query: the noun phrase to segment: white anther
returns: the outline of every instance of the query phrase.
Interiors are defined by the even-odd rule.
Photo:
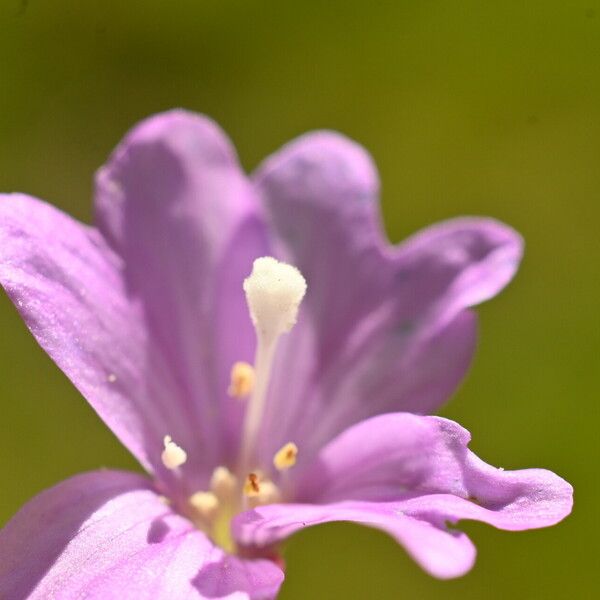
[[[205,491],[199,491],[190,496],[189,503],[203,518],[210,521],[216,516],[219,508],[219,501],[217,497],[214,493]]]
[[[173,441],[171,437],[167,435],[164,438],[164,449],[161,455],[162,462],[166,468],[172,470],[176,469],[185,463],[187,459],[187,453]]]
[[[271,339],[282,333],[289,332],[296,322],[298,309],[307,289],[306,281],[298,269],[288,264],[279,261],[272,257],[263,257],[254,260],[252,272],[244,281],[243,285],[252,320],[258,332]]]
[[[268,481],[261,482],[260,489],[260,493],[258,497],[258,501],[260,505],[270,504],[279,502],[281,499],[281,494],[279,489],[277,485],[271,481],[267,480]]]
[[[237,478],[225,466],[219,466],[213,471],[210,482],[210,489],[219,499],[224,500],[230,499],[235,494],[237,483]]]

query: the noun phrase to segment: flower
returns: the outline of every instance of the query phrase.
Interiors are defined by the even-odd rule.
[[[454,422],[428,415],[450,396],[466,372],[475,346],[475,315],[469,308],[497,294],[512,277],[521,257],[521,237],[497,221],[478,218],[457,219],[431,227],[394,248],[384,243],[377,210],[378,180],[371,159],[358,145],[333,132],[307,134],[269,158],[252,178],[245,177],[225,136],[209,119],[177,110],[144,120],[125,139],[96,177],[95,226],[85,226],[41,201],[19,194],[0,197],[0,281],[35,337],[150,476],[103,469],[76,476],[31,499],[0,532],[0,598],[162,598],[275,597],[283,578],[277,543],[300,528],[333,520],[352,521],[380,529],[393,536],[426,571],[439,578],[459,577],[471,568],[476,552],[469,538],[448,525],[473,518],[503,529],[519,530],[552,525],[570,513],[572,489],[563,479],[545,470],[504,471],[487,465],[468,450],[469,434]]]

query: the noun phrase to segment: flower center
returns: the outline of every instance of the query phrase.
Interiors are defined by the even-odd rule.
[[[235,474],[223,466],[217,466],[212,474],[208,490],[199,490],[189,497],[183,511],[197,526],[211,536],[214,542],[230,552],[235,552],[235,546],[230,533],[230,520],[240,511],[262,505],[282,501],[281,490],[268,474],[273,468],[282,473],[295,465],[299,449],[294,442],[286,443],[272,458],[272,465],[258,465],[257,449],[261,423],[266,403],[270,376],[277,345],[281,335],[290,331],[296,322],[299,307],[307,288],[306,282],[299,269],[270,257],[263,257],[255,260],[251,274],[245,279],[243,284],[251,319],[255,327],[257,339],[254,367],[244,362],[237,362],[232,366],[230,386],[227,391],[230,396],[241,399],[247,399],[240,449],[240,456]],[[177,473],[188,457],[186,452],[173,441],[170,436],[165,436],[162,463],[169,469]]]

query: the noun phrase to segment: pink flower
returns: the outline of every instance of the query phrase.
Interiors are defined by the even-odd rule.
[[[487,218],[460,219],[433,226],[394,248],[384,242],[379,223],[377,174],[368,155],[352,141],[330,132],[310,133],[280,150],[248,179],[223,133],[208,119],[176,110],[149,119],[133,129],[96,177],[96,226],[85,226],[39,200],[19,194],[0,196],[0,281],[36,338],[148,473],[148,477],[106,469],[76,476],[33,498],[0,532],[0,598],[118,599],[273,598],[284,577],[276,552],[279,541],[301,528],[334,520],[353,521],[383,530],[395,538],[426,571],[441,579],[463,575],[474,563],[475,549],[468,537],[447,525],[474,518],[502,529],[517,530],[553,525],[571,512],[572,487],[552,472],[537,469],[509,472],[486,465],[468,450],[469,434],[456,423],[429,415],[449,397],[468,369],[474,348],[476,319],[471,307],[496,295],[514,275],[521,257],[522,241],[512,229]]]

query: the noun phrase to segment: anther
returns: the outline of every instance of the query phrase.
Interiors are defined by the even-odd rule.
[[[215,494],[211,492],[199,491],[190,496],[188,502],[198,513],[202,517],[207,520],[213,520],[217,513],[219,508],[219,501]]]
[[[227,393],[232,397],[239,398],[243,398],[249,395],[252,391],[254,387],[255,376],[254,369],[251,365],[245,362],[235,362],[231,370],[230,383]]]
[[[278,486],[271,481],[267,480],[265,481],[261,481],[260,486],[260,492],[257,498],[252,501],[257,505],[265,505],[280,502],[281,496]]]
[[[261,488],[258,475],[255,473],[249,473],[245,481],[243,491],[244,495],[250,498],[259,496]]]
[[[176,469],[185,463],[187,459],[187,453],[173,441],[170,436],[166,435],[163,440],[164,444],[164,449],[161,455],[161,458],[164,466],[168,469],[172,470]]]
[[[284,471],[294,466],[296,463],[298,452],[298,447],[293,442],[289,442],[282,447],[274,456],[273,463],[276,469],[280,471]]]
[[[237,485],[237,478],[225,466],[217,466],[212,474],[210,482],[210,490],[222,501],[230,499],[235,493]]]
[[[262,479],[257,474],[249,474],[244,488],[245,502],[245,507],[249,509],[264,505],[281,502],[281,494],[277,485],[268,479]]]

